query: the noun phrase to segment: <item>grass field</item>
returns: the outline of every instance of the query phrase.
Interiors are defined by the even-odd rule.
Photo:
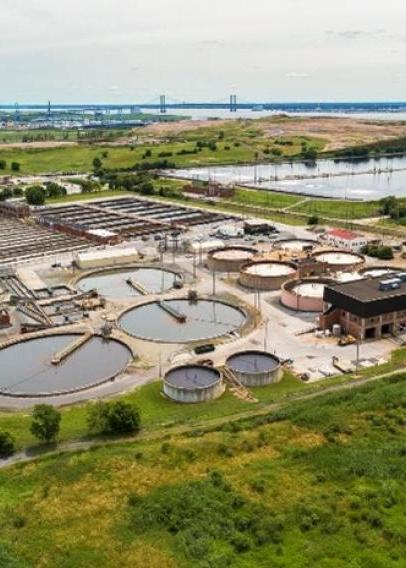
[[[189,436],[169,436],[157,441],[131,442],[96,448],[91,451],[57,455],[0,471],[0,566],[90,568],[94,567],[235,568],[403,568],[406,554],[406,492],[405,441],[406,405],[405,374],[389,380],[379,381],[356,390],[324,396],[312,401],[294,403],[279,412],[224,426],[216,430]]]
[[[233,164],[258,161],[270,161],[273,156],[264,154],[264,141],[260,138],[253,138],[240,133],[237,140],[234,136],[230,139],[221,139],[215,138],[216,150],[204,147],[197,153],[181,154],[181,152],[192,152],[196,146],[196,141],[207,142],[213,142],[211,130],[192,134],[189,139],[185,138],[171,140],[153,141],[143,138],[135,145],[112,146],[104,145],[88,145],[84,143],[77,146],[73,146],[50,148],[0,148],[0,159],[6,160],[7,168],[3,173],[14,175],[10,168],[11,162],[18,162],[22,165],[19,174],[31,174],[65,172],[85,173],[92,171],[92,164],[95,157],[102,158],[105,168],[127,168],[132,167],[137,163],[142,163],[145,152],[149,150],[152,154],[143,160],[152,161],[165,158],[179,167],[206,165]],[[322,143],[316,139],[306,139],[301,137],[294,137],[289,140],[291,144],[278,147],[283,154],[279,157],[296,155],[301,152],[301,143],[306,140],[309,145],[321,149]],[[109,155],[103,158],[105,151]],[[14,136],[11,132],[7,136]]]

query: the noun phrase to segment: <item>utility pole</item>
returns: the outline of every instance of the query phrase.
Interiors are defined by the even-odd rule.
[[[212,283],[212,295],[215,296],[216,294],[216,273],[214,270],[212,273],[213,282]]]

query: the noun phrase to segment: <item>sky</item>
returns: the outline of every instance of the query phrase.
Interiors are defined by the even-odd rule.
[[[311,101],[406,100],[406,0],[99,0],[1,0],[0,23],[0,102],[84,102],[129,103],[156,102],[160,94],[166,94],[169,101],[226,101],[230,93],[236,93],[239,101]]]

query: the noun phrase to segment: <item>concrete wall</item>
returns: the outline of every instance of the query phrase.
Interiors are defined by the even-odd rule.
[[[232,369],[233,374],[238,378],[241,383],[247,387],[252,387],[263,386],[278,382],[282,379],[283,371],[280,365],[274,369],[270,371],[266,372],[254,373],[242,373]]]

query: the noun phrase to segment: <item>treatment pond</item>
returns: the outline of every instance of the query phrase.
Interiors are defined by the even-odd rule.
[[[204,300],[191,301],[187,299],[170,300],[150,302],[134,308],[124,313],[120,319],[120,324],[123,330],[129,334],[138,338],[168,343],[182,343],[215,338],[237,330],[244,324],[246,317],[242,310],[229,304],[216,300]]]
[[[100,295],[110,298],[121,298],[166,292],[174,286],[175,280],[179,277],[176,273],[166,270],[155,268],[130,268],[125,270],[97,271],[79,280],[77,285],[80,291],[85,292],[96,289]]]
[[[0,350],[0,394],[14,396],[42,396],[64,394],[74,392],[95,386],[112,378],[125,369],[132,356],[130,350],[123,344],[117,341],[94,336],[90,338],[55,365],[55,358],[68,351],[70,345],[74,346],[81,336],[74,334],[46,336],[27,340],[7,346]]]

